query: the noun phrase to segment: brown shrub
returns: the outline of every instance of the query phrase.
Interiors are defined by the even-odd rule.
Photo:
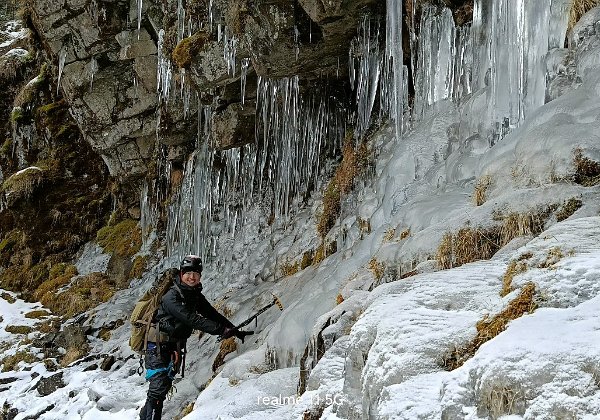
[[[500,247],[500,230],[497,226],[491,228],[481,229],[463,228],[455,233],[446,233],[443,237],[437,251],[437,259],[442,269],[448,269],[479,260],[491,258]]]
[[[368,267],[372,272],[374,276],[377,280],[379,280],[383,277],[385,270],[385,266],[382,262],[378,262],[375,258],[373,258],[368,262]]]

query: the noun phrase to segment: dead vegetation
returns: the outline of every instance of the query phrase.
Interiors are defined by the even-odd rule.
[[[558,222],[565,220],[575,213],[578,209],[582,207],[583,203],[581,199],[575,198],[571,198],[566,202],[562,205],[556,213],[556,218]]]
[[[324,238],[335,223],[341,212],[341,202],[342,196],[350,192],[356,178],[366,170],[369,164],[369,159],[370,153],[365,142],[355,147],[352,135],[349,134],[344,141],[342,152],[342,160],[329,183],[325,189],[323,196],[323,209],[318,219],[317,226],[317,230],[320,236]]]
[[[218,368],[224,364],[224,360],[227,355],[237,350],[237,345],[235,337],[232,337],[221,341],[220,348],[219,352],[215,358],[212,365],[212,372],[216,372]]]
[[[503,297],[510,293],[513,289],[512,288],[512,281],[515,276],[522,273],[526,271],[528,267],[526,263],[522,261],[511,261],[509,264],[505,273],[503,276],[503,286],[499,296]]]
[[[474,205],[479,206],[486,202],[487,196],[487,191],[491,184],[491,179],[490,175],[485,175],[478,180],[475,186],[473,197]]]
[[[570,32],[583,15],[590,10],[595,7],[600,5],[600,0],[572,0],[571,3],[568,22],[568,31]]]
[[[517,237],[524,236],[537,236],[544,230],[546,221],[558,206],[549,206],[537,212],[519,213],[512,212],[505,215],[499,214],[495,215],[494,220],[501,223],[492,226],[483,228],[464,227],[455,232],[449,232],[444,235],[437,250],[437,259],[441,269],[448,269],[479,260],[489,259],[501,248]]]
[[[600,163],[592,160],[584,155],[581,149],[576,149],[574,152],[574,165],[575,167],[574,182],[583,186],[588,187],[594,186],[600,184]]]
[[[3,358],[0,362],[2,366],[2,372],[15,371],[19,363],[22,362],[26,364],[31,364],[36,362],[39,360],[33,354],[26,350],[17,351],[14,355],[7,356]]]
[[[492,339],[505,330],[509,322],[526,314],[531,313],[538,307],[535,301],[536,289],[534,283],[526,283],[517,297],[511,301],[503,311],[491,318],[486,316],[476,324],[477,334],[475,338],[464,347],[454,349],[444,356],[441,364],[444,369],[451,371],[460,367],[468,360],[475,355],[477,351],[483,344]]]
[[[561,249],[558,247],[554,247],[550,249],[549,249],[547,253],[546,257],[538,266],[538,268],[550,268],[555,264],[559,262],[564,256]]]
[[[117,289],[113,280],[102,273],[95,272],[82,277],[76,278],[70,282],[69,287],[62,291],[51,288],[43,294],[40,299],[41,303],[50,309],[55,313],[70,318],[77,314],[81,313],[109,300],[114,294]],[[63,276],[61,280],[65,280],[68,276]]]
[[[387,229],[384,235],[383,240],[385,242],[390,242],[394,238],[396,230],[395,228],[390,228],[388,229]]]
[[[372,257],[368,264],[368,267],[371,271],[376,280],[380,280],[382,279],[385,272],[385,265],[381,262],[377,261],[377,259]]]

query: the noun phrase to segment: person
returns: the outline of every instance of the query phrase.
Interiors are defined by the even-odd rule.
[[[201,258],[195,255],[188,255],[182,260],[178,273],[176,270],[173,285],[164,295],[153,320],[153,324],[148,333],[145,363],[149,385],[146,402],[140,412],[140,420],[161,420],[163,403],[182,364],[182,360],[185,356],[185,343],[195,329],[214,335],[220,335],[222,339],[236,337],[243,341],[246,335],[254,334],[252,331],[243,331],[239,330],[213,307],[203,295],[201,282],[202,266]]]

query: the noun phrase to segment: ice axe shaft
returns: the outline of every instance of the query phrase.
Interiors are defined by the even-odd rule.
[[[273,295],[273,301],[265,306],[259,310],[253,315],[235,327],[239,329],[247,325],[272,306],[277,305],[280,310],[283,310],[283,306],[281,302],[277,296]]]

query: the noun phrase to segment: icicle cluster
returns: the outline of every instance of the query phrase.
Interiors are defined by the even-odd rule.
[[[278,80],[260,79],[258,85],[256,142],[225,151],[217,151],[210,136],[210,108],[205,107],[199,114],[199,137],[202,141],[200,146],[192,155],[186,164],[183,184],[176,205],[171,207],[167,229],[168,255],[179,256],[192,251],[208,259],[215,255],[218,236],[234,237],[240,224],[245,224],[249,209],[256,203],[272,203],[265,210],[267,216],[272,214],[276,224],[284,223],[306,195],[318,185],[318,173],[321,168],[324,154],[333,152],[340,147],[345,131],[345,112],[341,107],[327,102],[326,98],[314,98],[304,102],[299,93],[299,82],[297,77]],[[214,170],[217,160],[221,169]]]

